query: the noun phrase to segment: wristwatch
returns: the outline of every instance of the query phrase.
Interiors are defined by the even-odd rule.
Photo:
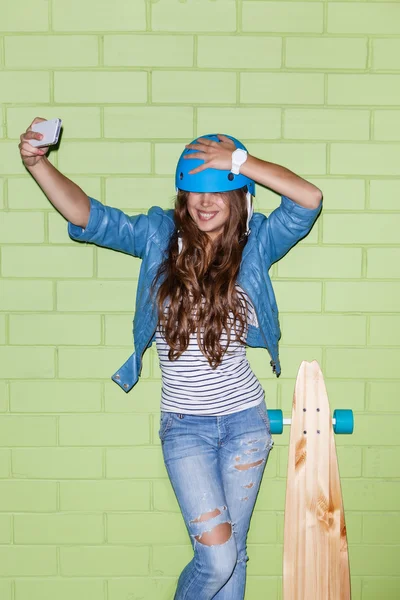
[[[238,175],[240,171],[240,167],[246,162],[248,154],[247,151],[243,150],[244,149],[237,148],[232,154],[232,165],[231,172],[236,175]]]

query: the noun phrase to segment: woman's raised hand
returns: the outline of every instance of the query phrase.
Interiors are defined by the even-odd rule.
[[[42,134],[32,131],[32,125],[41,122],[46,121],[46,119],[40,118],[38,117],[33,120],[31,124],[27,129],[25,133],[21,134],[19,148],[21,157],[26,167],[32,167],[36,165],[43,157],[48,152],[49,148],[47,147],[42,147],[40,148],[32,146],[29,142],[30,139],[42,140],[43,136]]]
[[[214,141],[207,138],[199,138],[195,144],[190,144],[186,145],[186,148],[197,151],[195,152],[189,153],[184,156],[185,159],[199,159],[204,161],[204,164],[190,171],[189,174],[195,174],[208,168],[213,168],[219,170],[226,170],[230,171],[232,167],[232,154],[236,148],[235,144],[231,139],[226,136],[218,134],[219,142]]]

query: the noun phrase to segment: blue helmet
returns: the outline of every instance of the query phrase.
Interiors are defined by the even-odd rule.
[[[239,189],[246,186],[251,195],[255,196],[255,182],[251,179],[241,174],[235,175],[227,170],[221,170],[210,168],[195,174],[189,175],[189,172],[205,162],[200,159],[196,159],[188,160],[184,159],[184,155],[196,152],[195,150],[185,148],[179,159],[176,170],[176,188],[184,191],[201,193],[224,192]],[[246,150],[245,146],[238,140],[231,136],[227,136],[235,143],[236,147]],[[213,141],[220,141],[216,134],[209,134],[200,137],[209,139]],[[190,143],[196,143],[199,138]]]

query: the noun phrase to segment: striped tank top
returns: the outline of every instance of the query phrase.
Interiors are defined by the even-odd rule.
[[[156,343],[162,376],[162,387],[161,410],[167,412],[173,412],[183,414],[219,416],[234,413],[257,405],[264,400],[264,392],[259,381],[251,369],[246,356],[246,349],[244,345],[237,341],[232,333],[229,347],[223,357],[221,364],[216,368],[211,368],[210,364],[199,348],[196,333],[190,336],[188,349],[176,360],[170,361],[168,357],[169,348],[159,326],[156,332]],[[241,293],[247,314],[247,323],[257,326],[257,317],[253,306],[248,296],[238,285],[237,290]],[[227,345],[227,335],[224,331],[221,336],[221,345]]]

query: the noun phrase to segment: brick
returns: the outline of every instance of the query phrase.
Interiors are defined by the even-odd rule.
[[[280,577],[256,577],[248,576],[246,583],[246,593],[248,593],[250,598],[261,598],[267,589],[268,591],[268,595],[271,600],[279,597],[278,592],[281,588],[281,584]]]
[[[365,345],[367,324],[366,317],[356,316],[331,316],[323,315],[319,316],[303,315],[281,315],[280,321],[283,332],[282,344],[304,344],[305,340],[309,345]]]
[[[126,547],[94,547],[60,548],[61,575],[66,576],[111,576],[144,575],[148,573],[149,555],[149,550],[145,547],[138,548]]]
[[[58,600],[70,600],[72,597],[75,600],[85,600],[92,598],[98,600],[105,600],[103,579],[88,579],[80,578],[75,580],[72,578],[48,579],[42,579],[36,577],[28,580],[21,579],[15,580],[16,600],[53,600],[55,597]]]
[[[284,113],[284,137],[290,139],[300,139],[309,140],[311,139],[322,140],[330,139],[335,140],[369,140],[369,111],[355,110],[311,109],[287,109]]]
[[[249,569],[248,567],[249,576],[254,575],[254,576],[267,575],[271,576],[274,575],[278,575],[282,572],[283,549],[282,545],[273,544],[269,545],[264,544],[262,545],[249,546],[248,551],[249,557],[251,557],[251,567],[249,562]]]
[[[26,172],[21,159],[16,142],[12,142],[0,141],[0,163],[2,166],[2,173],[9,175],[20,175]],[[1,77],[2,73],[0,73],[0,87],[1,85]]]
[[[176,578],[165,578],[162,574],[162,577],[158,578],[152,575],[151,579],[142,577],[133,578],[113,579],[108,580],[108,596],[109,600],[123,600],[133,594],[140,594],[144,598],[158,598],[163,599],[172,598],[176,589]]]
[[[392,110],[381,111],[377,110],[374,114],[374,139],[387,141],[400,140],[400,111],[390,111]]]
[[[115,511],[144,511],[150,509],[150,487],[148,482],[116,481],[100,481],[86,482],[83,481],[79,482],[60,482],[61,511],[88,511],[92,512]]]
[[[365,479],[353,480],[349,479],[342,482],[342,486],[346,511],[398,511],[400,495],[398,482],[370,480]]]
[[[365,566],[368,565],[368,575],[376,575],[389,577],[398,575],[398,562],[400,559],[400,546],[366,545],[354,546],[352,553],[352,573],[359,575],[365,574]]]
[[[159,382],[141,380],[139,385],[136,386],[130,391],[128,399],[126,395],[122,394],[120,388],[113,382],[109,382],[105,383],[105,412],[121,412],[148,413],[159,411],[161,388]],[[139,449],[134,449],[138,451]]]
[[[400,181],[395,179],[391,180],[370,180],[370,208],[374,210],[398,210],[398,199],[400,192]]]
[[[57,565],[56,548],[32,547],[0,546],[0,576],[4,577],[11,576],[53,576],[57,575]]]
[[[369,447],[365,449],[364,460],[364,470],[363,475],[368,478],[399,478],[400,474],[400,447],[386,448],[379,448]],[[392,427],[392,417],[388,416],[386,419],[386,424],[387,428]],[[377,541],[382,541],[378,539]]]
[[[354,447],[338,447],[337,452],[340,477],[344,478],[345,477],[350,478],[357,477],[361,477],[362,473],[362,455],[361,448]]]
[[[5,344],[6,342],[6,315],[0,315],[0,344]]]
[[[5,63],[7,68],[27,68],[31,67],[35,69],[56,67],[83,67],[98,66],[98,41],[96,36],[57,36],[47,35],[45,36],[31,36],[5,37]]]
[[[0,381],[0,412],[6,412],[8,409],[8,386],[7,382],[3,381]]]
[[[0,179],[0,209],[3,209],[4,207],[4,192],[5,180],[1,178]]]
[[[99,448],[94,449],[90,448],[31,448],[28,450],[21,450],[17,449],[13,451],[12,460],[13,473],[15,477],[46,479],[90,479],[102,477],[102,450]]]
[[[231,104],[236,102],[236,74],[232,72],[197,71],[156,71],[152,73],[152,103],[171,103],[178,104],[185,103],[207,104],[211,103],[216,104]]]
[[[50,378],[54,377],[54,348],[24,347],[9,347],[0,347],[0,377],[11,379]]]
[[[58,353],[59,361],[59,376],[63,378],[82,379],[108,379],[115,370],[125,363],[129,354],[133,351],[132,347],[123,349],[114,349],[106,348],[90,349],[75,347],[77,348],[60,348]],[[141,376],[145,378],[149,376],[148,367],[145,359]]]
[[[31,212],[24,214],[18,212],[2,211],[0,221],[0,243],[6,244],[25,243],[39,243],[44,241],[44,214]]]
[[[277,541],[277,514],[257,510],[257,507],[251,521],[249,536],[249,544],[264,543],[272,543]]]
[[[281,137],[281,111],[277,108],[212,108],[200,107],[197,112],[197,130],[199,135],[203,135],[211,132],[225,132],[239,139],[257,139],[261,140],[278,139]]]
[[[397,75],[371,74],[328,74],[328,104],[355,105],[379,105],[384,106],[397,105],[400,91],[400,82]]]
[[[106,196],[107,204],[127,210],[134,209],[145,210],[155,205],[168,209],[173,207],[175,191],[175,183],[173,177],[157,177],[153,176],[152,178],[121,178],[115,177],[106,179]]]
[[[97,268],[97,276],[100,278],[137,279],[139,275],[139,271],[142,263],[132,256],[116,252],[111,252],[107,249],[99,249],[97,252],[98,257]]]
[[[320,312],[321,308],[322,286],[320,282],[284,282],[274,281],[274,288],[280,311],[285,312]]]
[[[333,143],[331,146],[331,171],[333,174],[388,175],[395,175],[398,171],[398,163],[400,159],[400,149],[399,144],[381,144],[377,143],[369,144],[345,144]]]
[[[75,246],[70,248],[46,246],[35,247],[33,246],[21,246],[17,247],[7,247],[3,248],[2,256],[3,276],[22,277],[53,277],[57,278],[68,277],[90,277],[93,273],[93,249],[85,248]]]
[[[112,107],[104,109],[104,134],[106,138],[176,138],[193,139],[193,109],[190,107],[157,107],[149,106],[147,107]]]
[[[146,30],[145,0],[137,0],[134,4],[123,0],[116,0],[111,4],[105,0],[98,0],[95,11],[92,4],[83,5],[79,0],[71,0],[67,7],[62,0],[54,0],[53,5],[53,28],[57,31],[119,31]],[[75,17],[79,13],[79,20]]]
[[[240,83],[240,102],[246,104],[275,104],[279,105],[306,104],[316,105],[324,103],[324,79],[322,74],[298,73],[242,73]]]
[[[243,3],[242,14],[242,23],[243,31],[268,32],[323,32],[323,7],[317,3],[311,2],[297,2],[294,4],[288,2],[247,1]]]
[[[315,38],[297,38],[293,37],[286,40],[286,66],[290,68],[345,69],[365,69],[367,65],[367,59],[368,47],[366,39],[356,38],[331,38],[327,37]]]
[[[108,346],[126,346],[132,343],[133,336],[132,333],[132,315],[127,314],[125,315],[105,315],[105,344]]]
[[[326,171],[326,149],[325,144],[287,143],[280,142],[265,144],[254,142],[249,149],[250,153],[258,157],[284,166],[298,173],[305,174],[324,174]]]
[[[164,465],[160,448],[156,447],[120,448],[107,450],[106,463],[107,478],[166,478],[167,474]]]
[[[102,543],[104,537],[103,530],[103,519],[101,515],[16,515],[14,519],[14,543],[19,544],[96,544]]]
[[[38,71],[4,71],[0,73],[0,102],[5,103],[20,103],[22,98],[26,98],[26,90],[29,89],[29,103],[35,103],[50,102],[50,84],[49,73]]]
[[[68,311],[73,312],[77,311],[104,312],[132,312],[134,303],[136,284],[132,282],[106,281],[88,281],[84,282],[59,282],[57,288],[57,309],[61,311]]]
[[[104,62],[105,66],[114,66],[118,67],[125,66],[148,67],[189,67],[193,66],[194,54],[194,40],[193,36],[153,35],[147,33],[143,35],[108,35],[104,36]]]
[[[9,310],[16,311],[21,310],[25,311],[52,310],[53,301],[52,294],[52,286],[51,282],[25,281],[19,281],[3,279],[1,284],[0,305],[0,310]]]
[[[1,580],[0,581],[0,593],[2,600],[12,600],[12,580],[7,580],[3,579]]]
[[[2,18],[0,27],[0,31],[7,32],[27,31],[31,32],[38,31],[46,31],[48,28],[48,7],[46,3],[42,3],[37,6],[29,5],[23,0],[3,0],[2,5]]]
[[[326,373],[328,377],[368,378],[393,379],[398,376],[396,355],[398,350],[384,349],[352,349],[342,348],[338,349],[328,348],[327,351]]]
[[[37,445],[50,446],[56,444],[56,419],[52,417],[44,417],[20,415],[18,416],[3,415],[0,424],[0,446],[33,446]]]
[[[150,143],[114,142],[106,141],[108,142],[68,142],[63,145],[63,149],[59,157],[59,164],[60,168],[63,172],[80,173],[84,173],[89,172],[101,174],[120,173],[149,173],[151,169],[150,158]]]
[[[22,178],[12,178],[8,179],[8,204],[10,209],[50,209],[51,205],[44,194],[34,180],[30,177],[26,177]]]
[[[400,392],[400,384],[396,382],[371,381],[368,385],[369,391],[368,410],[375,412],[399,412],[399,407],[398,399]]]
[[[49,212],[47,217],[48,221],[48,240],[50,244],[66,244],[72,246],[77,243],[69,237],[68,232],[68,228],[66,219],[58,212]]]
[[[181,31],[185,32],[192,31],[197,32],[208,31],[213,32],[236,31],[236,6],[234,0],[224,0],[216,3],[211,2],[206,4],[198,0],[188,3],[178,3],[173,0],[166,0],[168,1],[152,3],[151,24],[153,31]]]
[[[400,283],[378,282],[326,282],[326,299],[325,310],[329,311],[338,312],[397,312],[400,300]]]
[[[56,72],[54,76],[55,102],[60,103],[142,103],[147,101],[147,73],[141,72],[84,71],[73,72],[62,71],[64,72]]]
[[[339,214],[335,215],[323,215],[323,242],[329,244],[394,244],[398,243],[398,233],[400,225],[400,215],[369,214],[357,215],[350,214],[344,215]]]
[[[369,576],[367,577],[363,577],[363,600],[375,600],[381,593],[388,600],[397,600],[400,587],[400,577],[386,577],[384,578],[380,577],[374,578]]]
[[[177,502],[176,498],[169,481],[159,479],[161,480],[154,480],[152,486],[153,484],[153,496],[154,510],[158,511],[171,512],[180,512],[179,506]]]
[[[379,346],[379,345],[386,346],[398,346],[400,337],[400,317],[396,316],[370,316],[370,325],[369,344]]]
[[[12,539],[12,531],[11,516],[7,515],[0,515],[0,544],[9,544]],[[1,592],[1,587],[0,590]]]
[[[0,482],[0,511],[11,512],[47,512],[56,510],[57,485],[55,482],[21,481],[11,481]]]
[[[296,248],[296,251],[288,254],[279,262],[278,269],[278,277],[307,278],[357,278],[361,276],[362,258],[362,253],[361,249],[341,248],[330,248],[322,247],[314,248],[305,246]]]
[[[3,478],[8,479],[10,474],[11,455],[9,450],[4,449],[0,449],[0,478]],[[1,528],[0,526],[0,530],[1,532]]]
[[[98,412],[101,408],[101,383],[93,382],[38,381],[22,382],[17,381],[10,384],[10,412],[33,412],[44,413],[49,412],[53,413],[72,412]]]
[[[74,446],[85,445],[104,446],[141,445],[149,442],[149,423],[147,415],[131,415],[108,414],[106,415],[93,415],[61,416],[59,427],[60,445]]]
[[[383,33],[384,34],[396,34],[400,33],[400,6],[395,3],[383,2],[376,3],[342,2],[333,2],[328,7],[328,33],[364,33],[370,35]]]
[[[276,68],[281,67],[282,42],[281,38],[273,37],[269,38],[265,37],[238,36],[199,36],[198,41],[198,66],[202,68],[222,68],[245,69],[250,65],[253,69]]]
[[[157,546],[153,548],[153,568],[156,573],[161,572],[167,576],[179,576],[184,567],[193,557],[193,552],[188,542],[186,545],[169,546]]]
[[[327,389],[332,411],[336,408],[344,408],[350,406],[355,411],[363,412],[365,409],[365,385],[364,381],[346,380],[341,381],[336,379],[325,379]]]
[[[20,134],[27,128],[32,121],[35,115],[41,115],[47,119],[62,117],[63,125],[63,135],[69,139],[74,138],[100,138],[100,107],[81,107],[59,106],[55,107],[43,105],[41,106],[28,106],[7,108],[7,125],[8,137],[19,139]],[[13,180],[8,182],[15,185],[23,181],[27,184],[27,180]],[[35,183],[29,178],[29,189],[31,193]],[[45,207],[50,209],[50,205],[46,199]],[[36,206],[29,205],[30,208],[36,208]]]
[[[175,174],[176,166],[177,162],[182,151],[182,144],[160,143],[155,145],[155,172],[162,175],[169,174],[167,175]]]
[[[10,315],[10,344],[46,344],[50,345],[71,344],[96,345],[100,343],[101,339],[101,326],[100,317],[96,315],[88,315],[82,316],[66,314],[36,315]]]
[[[166,541],[172,544],[185,544],[188,538],[188,534],[183,520],[181,515],[174,513],[152,513],[130,514],[118,515],[120,514],[108,514],[107,539],[109,543],[114,544],[134,543],[144,545],[164,545]]]
[[[390,38],[388,39],[372,39],[372,67],[376,70],[396,70],[400,69],[400,39]]]

